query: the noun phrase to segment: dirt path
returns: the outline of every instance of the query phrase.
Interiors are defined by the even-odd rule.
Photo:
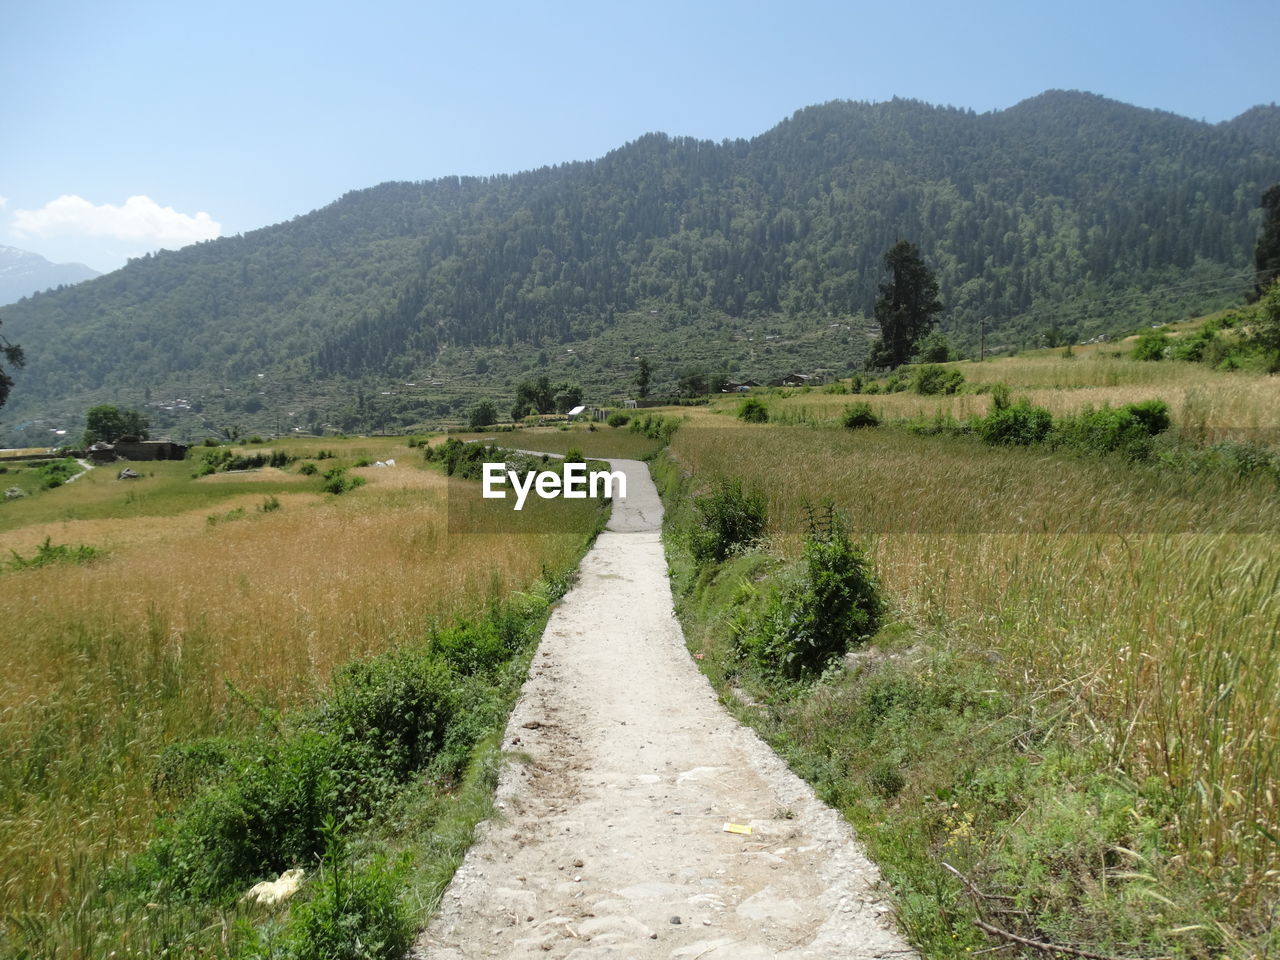
[[[509,763],[498,786],[498,817],[482,825],[477,840],[445,895],[438,914],[410,955],[437,960],[483,957],[617,958],[691,960],[906,957],[913,954],[893,929],[888,909],[873,889],[876,873],[842,819],[813,795],[758,738],[728,715],[688,654],[673,611],[660,535],[662,508],[644,463],[616,460],[628,476],[628,497],[615,503],[613,519],[582,564],[580,581],[553,613],[505,736],[504,749],[528,754],[528,763]],[[751,836],[723,832],[725,822],[751,825]]]

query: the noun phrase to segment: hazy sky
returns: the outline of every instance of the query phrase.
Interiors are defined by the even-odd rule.
[[[1157,2],[877,2],[557,2],[286,2],[225,0],[209,3],[42,0],[0,7],[0,242],[108,271],[141,252],[253,229],[322,207],[345,192],[387,180],[503,172],[596,157],[650,130],[714,139],[755,136],[800,107],[833,99],[882,100],[897,95],[984,111],[1004,108],[1049,88],[1080,89],[1217,123],[1280,96],[1280,61],[1268,45],[1277,12],[1274,1]]]

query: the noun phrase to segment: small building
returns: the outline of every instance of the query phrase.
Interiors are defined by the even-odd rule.
[[[117,457],[115,446],[104,441],[98,441],[89,447],[85,452],[85,456],[96,464],[110,463],[115,461]]]
[[[569,410],[567,414],[567,418],[570,422],[576,420],[586,409],[585,405],[578,405]]]

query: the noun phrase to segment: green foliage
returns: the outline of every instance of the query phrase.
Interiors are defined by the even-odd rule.
[[[633,416],[628,427],[631,431],[664,444],[668,442],[679,427],[682,421],[680,417],[649,413]]]
[[[1254,261],[1256,278],[1255,295],[1261,297],[1267,289],[1280,281],[1280,183],[1273,183],[1262,195],[1260,204],[1264,212],[1263,219],[1255,249]]]
[[[493,402],[485,399],[475,406],[470,413],[468,423],[472,430],[479,430],[486,426],[497,422],[498,416],[496,408]]]
[[[336,495],[340,495],[365,484],[367,480],[363,477],[348,475],[346,468],[336,467],[324,472],[322,488],[324,492]]]
[[[931,331],[920,340],[916,347],[915,359],[920,363],[929,364],[944,363],[959,359],[954,351],[948,338],[940,331],[935,329]]]
[[[259,512],[264,513],[274,512],[282,509],[282,505],[277,496],[271,495],[264,499],[263,503],[258,508]]]
[[[24,366],[25,362],[24,352],[20,346],[11,343],[0,334],[0,355],[11,367],[20,368]],[[14,382],[8,371],[0,365],[0,407],[4,406]]]
[[[1168,429],[1170,422],[1167,405],[1161,400],[1151,400],[1114,409],[1107,406],[1098,409],[1086,408],[1076,415],[1057,418],[1049,440],[1053,445],[1068,447],[1094,454],[1120,453],[1132,460],[1145,459],[1151,455],[1153,437]]]
[[[1258,305],[1250,340],[1268,356],[1272,370],[1280,366],[1280,279],[1271,284]],[[1272,188],[1275,193],[1280,194],[1280,189]]]
[[[846,408],[841,419],[841,423],[845,428],[854,429],[872,427],[878,427],[881,423],[879,416],[875,413],[870,404],[864,401],[853,404]]]
[[[402,876],[407,872],[407,861],[393,866],[380,857],[361,865],[351,864],[345,841],[333,819],[325,823],[325,849],[319,878],[304,901],[291,908],[283,938],[283,960],[398,960],[405,955],[416,930],[400,892]]]
[[[609,427],[614,428],[619,428],[626,425],[630,419],[629,415],[624,412],[619,410],[615,410],[609,414],[606,422]]]
[[[994,407],[988,415],[980,421],[978,431],[981,438],[989,444],[1027,446],[1044,442],[1053,426],[1053,419],[1049,411],[1039,407],[1033,407],[1028,401],[1023,400],[1005,407],[998,408]]]
[[[102,549],[84,545],[51,544],[51,537],[46,537],[30,557],[23,557],[15,551],[10,551],[12,559],[8,565],[11,570],[24,570],[65,563],[86,564],[103,558],[106,553]]]
[[[736,641],[741,651],[763,672],[790,679],[812,679],[855,644],[865,642],[878,628],[885,607],[867,556],[849,541],[844,521],[831,510],[818,523],[811,519],[800,574],[785,582],[773,595],[759,619],[738,626]]]
[[[915,367],[911,375],[911,389],[919,395],[952,395],[960,391],[965,381],[963,374],[958,370],[929,364]]]
[[[766,423],[769,419],[769,412],[767,406],[760,400],[754,397],[745,399],[740,403],[737,413],[738,419],[750,423]]]
[[[896,367],[906,362],[914,351],[917,343],[932,326],[934,314],[942,310],[938,282],[925,264],[916,245],[900,239],[884,255],[884,266],[892,277],[880,286],[880,294],[875,305],[875,317],[881,329],[881,338],[870,359],[871,365]]]
[[[689,534],[690,549],[696,561],[702,563],[723,561],[735,550],[753,543],[762,535],[766,520],[766,506],[763,496],[757,492],[745,492],[739,479],[721,480],[713,491],[694,500],[697,519]]]
[[[311,476],[316,475],[319,471],[319,469],[315,463],[309,462],[304,462],[298,469],[299,474],[306,476]]]
[[[1132,359],[1144,361],[1158,361],[1164,359],[1169,343],[1169,338],[1163,330],[1147,328],[1140,334],[1131,353]]]
[[[266,451],[252,454],[236,454],[230,447],[218,447],[203,454],[202,464],[194,476],[206,476],[214,473],[258,469],[265,467],[284,468],[295,460],[294,456],[283,450]]]
[[[637,371],[635,379],[637,391],[637,396],[642,399],[647,397],[651,380],[652,372],[652,363],[645,357],[638,358]]]
[[[47,462],[40,465],[37,474],[42,489],[53,489],[62,485],[82,470],[74,458],[65,458],[60,460]]]
[[[86,415],[86,429],[83,436],[83,444],[90,445],[99,441],[113,443],[123,439],[144,440],[149,437],[149,420],[138,411],[133,409],[124,410],[112,405],[99,405],[90,409]]]
[[[177,797],[189,797],[144,856],[135,861],[133,877],[147,895],[224,902],[251,881],[311,862],[333,850],[334,826],[357,823],[390,800],[415,774],[449,782],[457,776],[478,738],[501,717],[496,681],[513,657],[533,644],[548,603],[563,587],[549,586],[540,594],[493,607],[485,618],[436,631],[425,644],[404,646],[379,656],[347,664],[336,672],[324,703],[285,721],[273,717],[257,737],[241,744],[207,741],[167,751],[158,763],[152,781]],[[364,909],[354,906],[345,912],[358,919]],[[322,882],[316,900],[326,896]]]

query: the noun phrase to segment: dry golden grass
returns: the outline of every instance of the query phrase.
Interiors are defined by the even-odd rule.
[[[577,501],[552,503],[559,534],[524,533],[517,517],[505,533],[450,534],[447,502],[444,478],[413,466],[361,469],[369,484],[337,498],[301,491],[291,478],[276,478],[281,510],[258,511],[272,484],[260,477],[253,495],[223,481],[155,477],[150,509],[184,503],[187,494],[230,491],[211,508],[132,515],[140,489],[102,481],[49,492],[45,504],[31,503],[27,523],[10,513],[0,544],[31,545],[45,539],[110,547],[106,559],[84,566],[57,565],[0,574],[0,844],[6,868],[0,886],[0,913],[26,908],[48,916],[91,885],[105,864],[144,841],[168,799],[153,794],[148,781],[158,753],[167,743],[239,730],[259,718],[248,702],[272,708],[304,702],[326,683],[334,666],[418,638],[437,622],[480,612],[491,597],[527,587],[546,570],[565,570],[579,555],[595,508]],[[49,512],[94,513],[84,519],[45,519]],[[245,514],[209,524],[240,506]],[[388,450],[364,444],[385,458]]]
[[[1082,742],[1136,781],[1155,776],[1184,800],[1175,828],[1181,853],[1170,869],[1198,871],[1235,891],[1229,909],[1239,917],[1280,896],[1272,838],[1280,832],[1280,653],[1280,502],[1273,482],[1182,476],[1155,468],[989,447],[963,440],[913,437],[897,431],[842,431],[780,426],[732,426],[676,433],[672,451],[697,477],[736,476],[768,493],[772,533],[785,552],[797,550],[806,504],[829,498],[850,516],[899,608],[914,622],[938,625],[974,654],[996,654],[1013,684],[1038,690],[1062,707]]]
[[[1066,361],[1056,356],[1002,358],[982,364],[964,363],[952,364],[972,384],[1008,383],[1016,399],[1023,397],[1057,415],[1077,413],[1087,407],[1116,406],[1158,398],[1169,404],[1172,420],[1182,434],[1198,441],[1257,438],[1276,443],[1275,430],[1280,424],[1280,378],[1237,372],[1218,372],[1198,364],[1171,362],[1141,362],[1124,359],[1079,359]],[[865,401],[882,417],[891,420],[949,415],[961,420],[989,412],[990,394],[963,393],[951,396],[921,396],[909,391],[891,394],[850,396],[817,392],[765,397],[772,418],[784,422],[836,422],[852,402]],[[732,415],[739,400],[717,399],[712,408]]]

